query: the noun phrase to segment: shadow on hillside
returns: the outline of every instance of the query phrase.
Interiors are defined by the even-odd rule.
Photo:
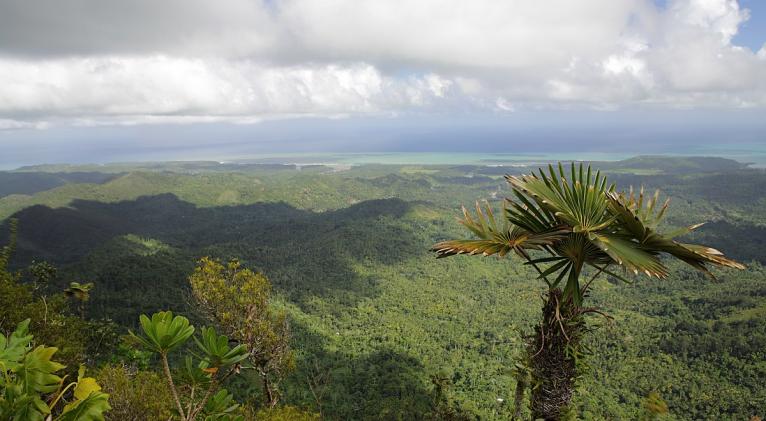
[[[0,172],[0,198],[14,194],[18,194],[29,195],[59,187],[67,184],[82,183],[103,184],[118,177],[123,174],[116,174],[93,172],[33,172],[25,171],[23,172]]]
[[[368,352],[330,345],[334,340],[308,330],[305,326],[293,321],[291,327],[294,338],[293,342],[302,344],[298,356],[296,369],[285,381],[282,388],[285,394],[285,403],[319,411],[318,398],[325,419],[338,420],[354,419],[363,420],[407,420],[412,419],[427,420],[446,419],[439,415],[447,412],[446,399],[443,393],[435,390],[426,369],[421,362],[414,358],[383,345],[378,346],[374,351]],[[311,394],[312,387],[316,395]]]
[[[247,266],[265,273],[277,289],[294,302],[305,304],[315,296],[330,298],[335,304],[350,305],[360,297],[376,294],[376,279],[361,277],[353,266],[379,263],[393,264],[412,254],[426,252],[411,230],[397,222],[409,209],[408,203],[398,199],[370,200],[339,210],[319,213],[298,209],[284,203],[259,203],[251,205],[199,208],[169,193],[115,203],[76,200],[67,208],[29,207],[13,216],[19,220],[18,250],[13,260],[16,267],[24,267],[34,260],[47,260],[59,265],[71,265],[79,261],[80,272],[87,275],[105,277],[101,282],[123,284],[117,279],[134,270],[150,274],[141,267],[161,258],[190,260],[178,268],[185,273],[172,273],[173,269],[166,264],[163,270],[170,279],[184,279],[193,260],[204,255],[226,259],[239,258]],[[127,233],[162,241],[175,252],[149,256],[121,255],[114,248],[114,238]],[[122,287],[127,296],[120,298],[127,305],[136,288],[151,289],[154,294],[170,294],[161,288],[177,288],[182,285],[157,284],[134,273],[128,277],[138,278]]]
[[[766,228],[752,224],[746,223],[732,224],[724,220],[708,222],[703,228],[680,239],[684,241],[703,244],[710,244],[734,258],[746,263],[756,261],[766,265],[766,255],[763,251],[766,247]]]

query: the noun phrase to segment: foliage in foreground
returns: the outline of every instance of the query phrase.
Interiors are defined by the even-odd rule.
[[[213,328],[202,328],[199,337],[193,337],[200,355],[195,359],[194,354],[187,355],[184,360],[184,366],[181,372],[184,378],[183,388],[176,385],[177,381],[171,373],[168,355],[182,346],[194,335],[195,329],[186,318],[168,311],[155,313],[151,318],[145,315],[140,317],[141,334],[137,335],[131,332],[131,336],[144,347],[160,356],[164,375],[175,405],[176,414],[182,421],[193,421],[199,418],[221,421],[240,421],[242,416],[234,415],[239,406],[233,401],[233,397],[221,386],[228,378],[240,372],[241,367],[240,363],[249,356],[244,345],[230,346],[228,337],[215,333]]]
[[[40,421],[44,420],[65,421],[104,421],[104,413],[110,410],[107,394],[102,392],[100,387],[94,378],[86,377],[84,366],[80,367],[76,381],[69,383],[56,374],[65,367],[52,359],[57,348],[42,346],[32,347],[33,336],[28,332],[29,320],[25,320],[19,324],[14,332],[8,337],[0,333],[0,369],[2,373],[0,384],[2,391],[0,398],[0,415],[5,419],[17,421]]]

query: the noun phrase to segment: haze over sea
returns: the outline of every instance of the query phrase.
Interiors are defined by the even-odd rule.
[[[395,165],[468,165],[507,166],[544,163],[559,161],[618,161],[641,155],[686,157],[697,156],[726,158],[749,164],[750,168],[766,168],[766,146],[753,144],[729,149],[710,147],[689,150],[685,152],[643,154],[627,152],[569,152],[563,153],[541,152],[529,152],[511,153],[505,152],[487,153],[439,152],[368,152],[346,153],[339,152],[313,153],[299,153],[293,152],[281,153],[241,154],[212,154],[208,152],[192,151],[165,153],[130,154],[125,156],[125,160],[111,161],[116,162],[200,161],[207,161],[278,164],[312,165],[316,164],[335,165],[359,165],[372,164]],[[70,161],[57,164],[106,164],[111,162]],[[22,163],[0,166],[1,170],[12,170],[26,165]]]
[[[509,115],[479,116],[475,114],[402,116],[389,118],[362,118],[325,119],[311,118],[264,121],[257,124],[208,124],[78,127],[61,127],[45,130],[0,130],[0,142],[4,147],[0,159],[0,169],[11,169],[26,165],[192,160],[293,162],[312,163],[322,162],[352,164],[369,163],[464,164],[558,160],[617,160],[640,155],[715,156],[766,166],[765,122],[758,109],[741,110],[663,111],[626,113],[583,111],[537,113],[519,112]]]
[[[539,153],[504,153],[410,152],[382,152],[378,153],[300,153],[266,154],[226,159],[222,161],[238,162],[243,161],[262,163],[301,164],[343,164],[352,165],[375,164],[406,165],[517,165],[563,161],[618,161],[638,156],[634,153],[603,152]],[[720,151],[712,150],[687,153],[669,153],[657,154],[652,156],[675,156],[679,157],[694,156],[719,157],[750,164],[751,168],[766,168],[766,148],[758,149],[754,148],[737,151]]]

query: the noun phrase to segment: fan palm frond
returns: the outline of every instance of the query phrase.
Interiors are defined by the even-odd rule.
[[[661,221],[670,200],[665,201],[662,207],[655,214],[654,207],[658,200],[659,192],[655,193],[646,206],[642,206],[643,188],[636,199],[631,189],[630,195],[611,193],[607,195],[612,209],[620,221],[619,230],[633,237],[637,243],[637,247],[655,254],[664,253],[671,255],[712,277],[713,276],[705,264],[722,266],[740,269],[744,269],[743,265],[725,257],[720,251],[706,246],[680,243],[674,240],[675,237],[689,233],[703,225],[702,223],[689,226],[665,234],[657,232],[657,224]]]
[[[477,202],[475,218],[464,208],[464,218],[459,221],[478,238],[440,242],[431,248],[440,258],[459,254],[506,255],[512,252],[534,266],[551,288],[556,288],[565,278],[564,295],[572,297],[579,304],[584,293],[579,284],[579,278],[584,266],[591,266],[605,273],[624,279],[609,269],[612,265],[622,267],[626,272],[660,278],[668,276],[668,270],[660,259],[660,255],[670,255],[712,276],[707,266],[713,265],[742,269],[743,265],[725,257],[719,251],[709,247],[677,242],[673,238],[692,231],[703,224],[697,224],[664,234],[657,231],[669,205],[669,199],[660,204],[659,190],[650,196],[645,195],[643,187],[637,191],[617,192],[597,170],[594,174],[590,166],[571,164],[567,172],[562,164],[527,175],[505,177],[512,189],[513,197],[506,199],[503,225],[498,224],[488,203],[483,209]],[[544,252],[544,257],[531,256],[528,251]],[[536,264],[550,264],[541,270]]]
[[[608,226],[612,220],[612,216],[607,211],[608,204],[604,200],[605,192],[613,190],[613,186],[607,188],[606,179],[598,171],[594,176],[590,167],[585,170],[582,163],[577,170],[573,162],[570,167],[569,182],[562,164],[558,164],[558,171],[550,164],[547,173],[540,168],[539,175],[533,174],[518,177],[512,176],[506,176],[507,180],[514,190],[517,197],[522,196],[531,197],[546,214],[553,217],[548,222],[555,225],[565,224],[572,228],[572,232],[592,232]],[[517,215],[523,216],[524,210],[518,209]]]
[[[527,250],[541,250],[545,247],[553,244],[567,234],[565,229],[551,229],[535,233],[531,232],[505,221],[499,226],[490,205],[486,201],[483,210],[480,203],[476,201],[476,214],[474,218],[465,207],[462,208],[464,217],[458,221],[479,239],[445,241],[435,244],[431,250],[437,253],[437,257],[445,257],[460,254],[480,254],[486,256],[493,255],[504,256],[511,252],[523,257],[528,257]]]
[[[650,277],[654,276],[660,278],[667,276],[667,269],[653,252],[643,248],[633,239],[612,234],[602,233],[591,233],[588,237],[592,242],[611,258],[613,262],[631,272],[635,274],[643,273]]]

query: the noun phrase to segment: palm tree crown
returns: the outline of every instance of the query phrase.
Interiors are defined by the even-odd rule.
[[[643,188],[638,192],[617,192],[598,171],[594,175],[590,167],[572,164],[568,174],[560,163],[556,169],[550,164],[547,172],[540,168],[539,173],[520,176],[505,176],[514,196],[504,201],[504,222],[499,226],[488,203],[483,207],[477,202],[475,218],[463,207],[464,218],[459,221],[476,235],[477,239],[444,241],[434,245],[432,249],[440,258],[458,254],[505,255],[511,252],[523,258],[535,268],[551,289],[556,288],[566,279],[563,293],[565,298],[571,298],[575,304],[580,304],[588,285],[581,286],[579,278],[585,265],[596,269],[598,274],[603,272],[622,279],[612,268],[620,267],[629,272],[664,278],[669,272],[660,259],[660,255],[670,255],[711,276],[708,264],[743,269],[742,265],[723,256],[721,252],[709,247],[678,242],[674,238],[690,232],[703,224],[698,224],[671,232],[659,232],[659,225],[667,209],[669,200],[659,206],[659,190],[652,197],[645,196]],[[534,250],[542,252],[545,256],[533,258],[529,252]],[[541,263],[551,264],[544,271],[538,267]]]
[[[81,302],[85,302],[89,300],[90,296],[90,291],[93,289],[94,285],[93,283],[85,283],[81,284],[77,282],[70,282],[70,286],[64,290],[65,295],[69,297],[74,297]]]

